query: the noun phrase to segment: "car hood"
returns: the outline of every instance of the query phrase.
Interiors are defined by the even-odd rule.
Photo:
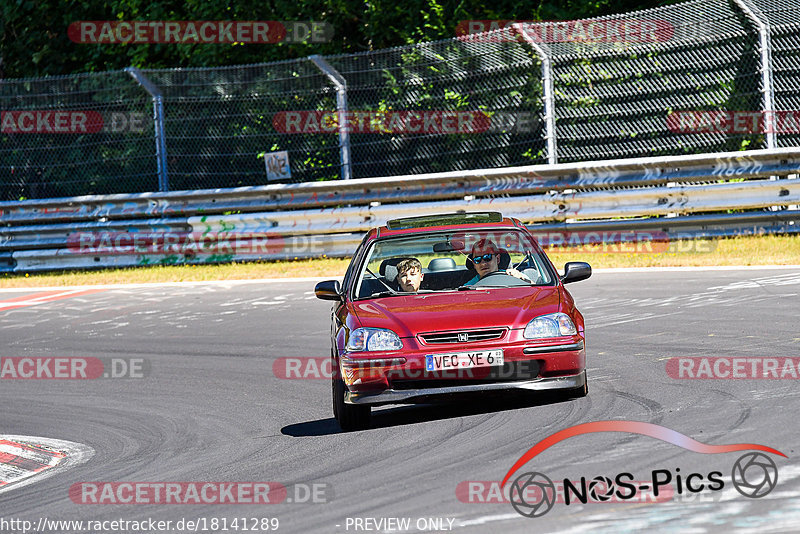
[[[384,328],[391,329],[402,337],[411,337],[421,332],[473,329],[503,326],[522,329],[533,317],[559,311],[559,287],[517,287],[504,289],[478,290],[387,297],[350,303],[352,310],[363,327]]]

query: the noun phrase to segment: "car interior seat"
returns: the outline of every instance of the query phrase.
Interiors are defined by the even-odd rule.
[[[428,265],[428,269],[430,272],[445,271],[455,270],[457,267],[455,260],[452,258],[435,258],[430,261]]]
[[[397,273],[398,275],[397,265],[401,262],[407,259],[412,259],[407,257],[397,257],[393,258],[389,258],[382,261],[379,268],[379,275],[383,277],[386,282],[393,288],[398,289],[399,287],[396,281]]]

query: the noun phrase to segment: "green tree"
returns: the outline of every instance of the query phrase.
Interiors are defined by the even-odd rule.
[[[566,20],[626,12],[676,2],[649,0],[537,0],[526,2],[515,0],[499,0],[489,3],[484,0],[335,0],[237,0],[161,0],[5,0],[0,8],[0,78],[34,77],[121,69],[128,66],[147,68],[198,67],[258,63],[302,57],[312,54],[332,54],[364,51],[453,37],[460,21],[477,19]],[[328,43],[268,44],[81,44],[70,41],[67,31],[71,23],[86,20],[90,21],[155,20],[314,20],[328,22],[334,29],[333,39]]]

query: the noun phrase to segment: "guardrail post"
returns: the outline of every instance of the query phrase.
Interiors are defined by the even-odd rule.
[[[549,164],[556,164],[558,160],[557,153],[557,144],[555,118],[555,109],[554,92],[552,74],[552,64],[548,53],[524,28],[520,23],[516,23],[512,26],[520,35],[524,41],[530,45],[541,60],[542,66],[542,77],[545,123],[545,136],[547,145],[547,156]]]
[[[164,119],[163,96],[159,88],[140,71],[134,67],[129,67],[124,70],[129,73],[151,96],[153,100],[154,112],[155,138],[159,191],[164,192],[169,191],[169,187],[167,167],[167,154],[164,125]]]
[[[759,33],[759,44],[761,60],[762,100],[762,110],[764,114],[765,136],[768,149],[777,148],[777,136],[775,123],[776,113],[774,98],[774,88],[772,76],[773,68],[771,54],[771,32],[769,20],[758,7],[748,0],[733,0],[736,5],[757,25]],[[771,115],[774,120],[767,122],[767,117]]]
[[[350,144],[349,131],[347,117],[347,88],[346,81],[321,55],[312,55],[308,57],[330,80],[336,88],[337,92],[337,104],[341,173],[342,179],[352,179],[352,174],[350,154]]]

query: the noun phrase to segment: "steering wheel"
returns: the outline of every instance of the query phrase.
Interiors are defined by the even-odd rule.
[[[530,286],[530,283],[514,276],[508,274],[503,270],[499,270],[487,274],[476,282],[472,287],[485,286],[508,287],[525,286]]]

